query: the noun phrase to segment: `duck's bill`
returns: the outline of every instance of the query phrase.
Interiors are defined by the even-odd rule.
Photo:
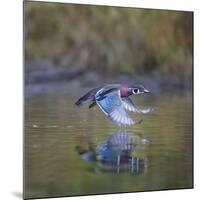
[[[150,93],[150,91],[145,88],[144,91],[146,93]]]

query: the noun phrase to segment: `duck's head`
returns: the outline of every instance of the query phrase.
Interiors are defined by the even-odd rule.
[[[145,87],[141,85],[137,85],[137,86],[130,87],[129,89],[129,93],[131,94],[138,95],[139,94],[150,93],[150,91],[145,88]]]

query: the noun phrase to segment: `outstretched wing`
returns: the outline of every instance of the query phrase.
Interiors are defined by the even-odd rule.
[[[100,89],[95,96],[97,105],[101,108],[102,111],[106,114],[108,118],[118,125],[120,126],[123,125],[128,125],[135,124],[135,121],[134,121],[129,117],[124,108],[122,100],[120,96],[120,91],[118,90],[114,90],[110,92],[105,94],[104,88]],[[100,94],[104,94],[103,96]]]
[[[120,86],[119,84],[111,84],[109,85],[108,85],[100,89],[96,94],[97,94],[96,97],[97,98],[99,99],[97,100],[102,100],[103,99],[107,96],[109,96],[107,95],[115,91],[118,91]]]
[[[126,110],[138,113],[146,114],[152,111],[154,109],[150,108],[141,108],[137,107],[129,97],[123,97],[122,100],[123,105]]]

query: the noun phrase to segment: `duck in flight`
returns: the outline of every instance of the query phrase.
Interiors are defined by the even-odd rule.
[[[130,87],[118,84],[111,84],[103,87],[101,87],[95,88],[91,90],[82,97],[75,103],[77,106],[81,106],[85,104],[89,104],[89,108],[91,108],[97,105],[100,107],[100,108],[110,120],[119,126],[123,126],[136,124],[137,122],[128,116],[127,111],[128,111],[145,114],[153,110],[150,108],[143,109],[136,106],[134,102],[131,100],[130,96],[133,95],[137,95],[147,93],[149,93],[149,90],[148,90],[144,87],[142,85]]]

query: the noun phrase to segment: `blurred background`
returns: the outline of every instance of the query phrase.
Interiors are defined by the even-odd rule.
[[[188,12],[127,8],[65,4],[37,2],[29,2],[25,1],[25,29],[24,33],[25,43],[25,84],[29,89],[37,85],[36,92],[40,91],[41,87],[45,89],[55,88],[55,85],[61,83],[71,88],[82,87],[107,83],[119,82],[126,83],[142,83],[147,85],[152,89],[156,91],[163,89],[176,89],[185,90],[190,89],[192,85],[193,35],[193,12]]]

